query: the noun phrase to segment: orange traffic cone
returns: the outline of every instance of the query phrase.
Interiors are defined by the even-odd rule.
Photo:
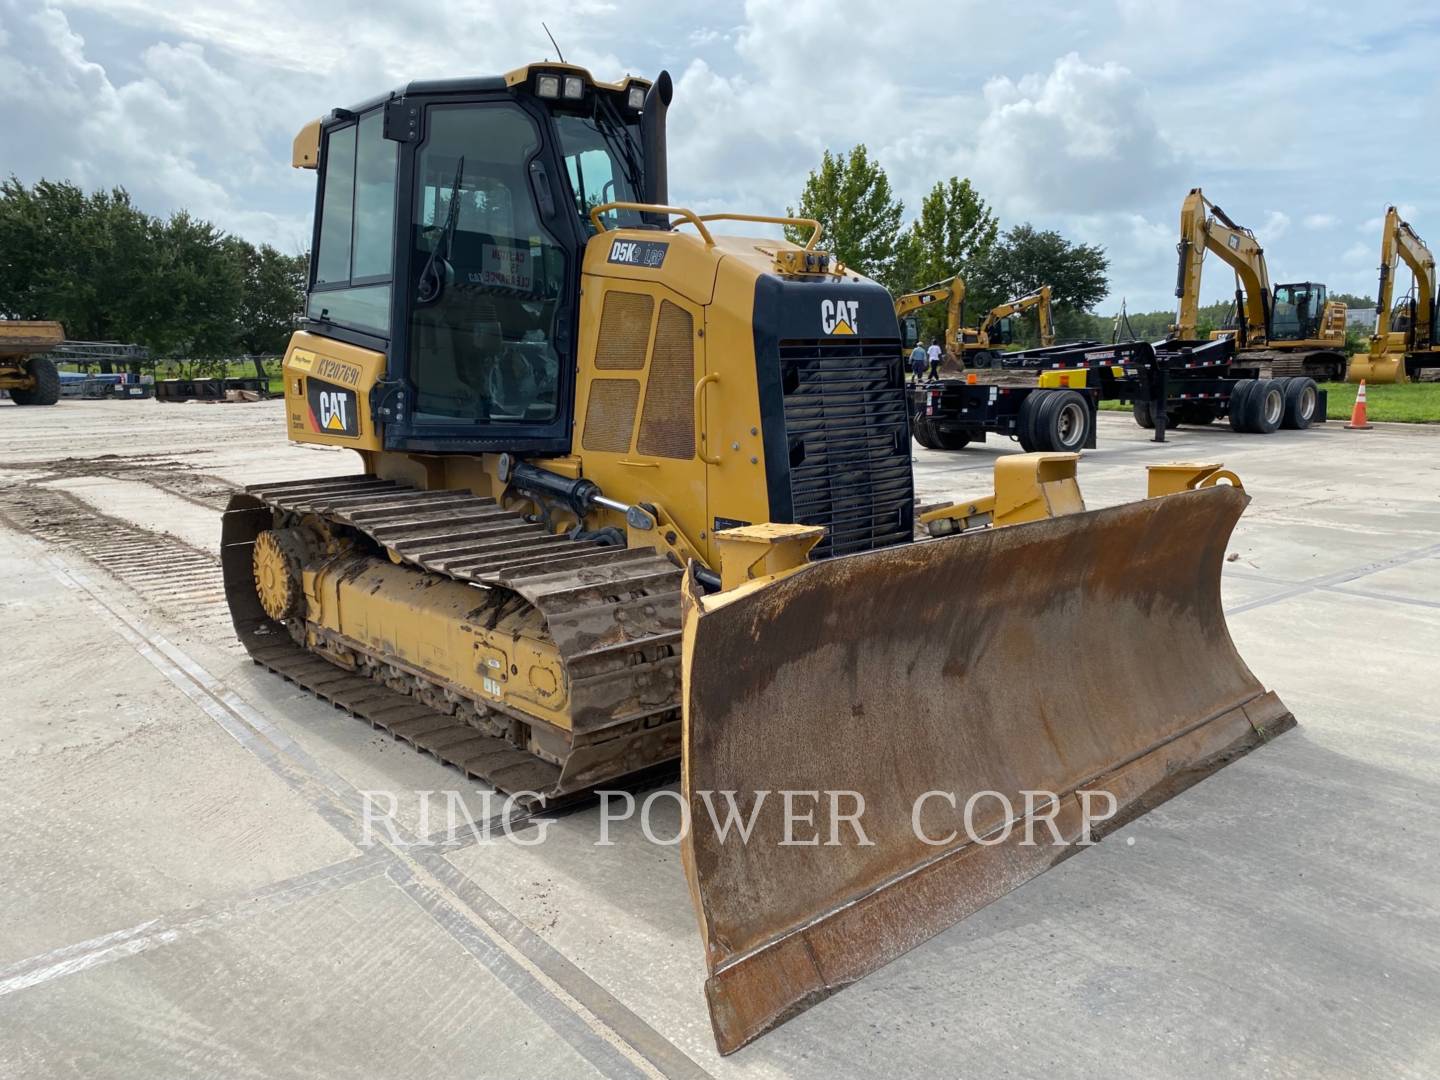
[[[1374,426],[1368,422],[1367,415],[1366,390],[1366,384],[1363,379],[1359,386],[1350,422],[1344,426],[1346,430],[1368,430]]]

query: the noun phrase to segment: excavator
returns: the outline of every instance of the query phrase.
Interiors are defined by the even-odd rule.
[[[945,346],[960,360],[962,367],[982,368],[991,367],[1000,354],[996,346],[1007,344],[1012,340],[1011,317],[1034,308],[1039,320],[1040,343],[1042,347],[1054,346],[1055,338],[1051,306],[1051,288],[1047,285],[1030,294],[999,305],[988,311],[978,327],[970,328],[962,326],[966,285],[962,275],[957,274],[954,278],[901,296],[894,301],[896,317],[901,320],[902,347],[911,349],[919,338],[917,321],[910,317],[917,311],[941,302],[947,303],[947,325],[944,337]]]
[[[285,427],[293,443],[355,450],[360,468],[327,478],[258,483],[233,497],[222,519],[222,567],[235,632],[256,663],[541,812],[677,762],[689,822],[680,848],[707,959],[706,997],[719,1051],[730,1053],[1287,728],[1294,717],[1246,668],[1227,632],[1219,585],[1227,541],[1248,499],[1237,477],[1212,462],[1151,468],[1143,499],[1087,510],[1071,452],[1002,456],[989,494],[917,508],[899,330],[889,294],[824,251],[816,222],[739,213],[702,214],[668,203],[666,133],[671,77],[601,82],[581,67],[544,61],[497,76],[414,82],[308,123],[294,140],[293,165],[316,171],[315,229],[304,317],[283,358]],[[727,236],[711,226],[735,221],[792,225],[807,242]],[[730,802],[744,828],[723,828],[709,814]],[[1106,642],[1072,665],[1075,641]]]
[[[1307,281],[1271,287],[1263,249],[1252,231],[1232,221],[1221,208],[1206,198],[1200,188],[1193,188],[1182,203],[1176,295],[1179,300],[1176,324],[1171,327],[1170,340],[1195,341],[1200,301],[1201,272],[1206,251],[1212,252],[1234,270],[1236,282],[1235,306],[1230,322],[1211,336],[1234,338],[1240,362],[1265,365],[1269,377],[1306,376],[1319,381],[1339,381],[1345,374],[1345,304],[1327,299],[1326,285]]]
[[[1377,324],[1367,352],[1352,357],[1347,374],[1349,383],[1405,383],[1419,368],[1440,366],[1440,322],[1437,318],[1437,280],[1435,259],[1415,230],[1400,217],[1396,206],[1387,209],[1382,232],[1380,273],[1377,294]],[[1392,308],[1395,274],[1402,258],[1413,274],[1411,289]]]

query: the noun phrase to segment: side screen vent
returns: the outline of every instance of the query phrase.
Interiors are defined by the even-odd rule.
[[[595,365],[598,370],[639,370],[644,367],[653,311],[653,298],[649,295],[611,289],[606,293],[596,350]]]
[[[695,452],[694,411],[694,320],[688,311],[668,301],[662,301],[636,449],[642,454],[685,460],[693,459]]]
[[[638,380],[626,378],[597,378],[590,384],[582,442],[584,450],[612,453],[628,453],[639,396],[640,384]]]

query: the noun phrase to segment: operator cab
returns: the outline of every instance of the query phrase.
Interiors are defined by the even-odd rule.
[[[349,110],[337,110],[320,123],[316,222],[306,315],[307,329],[387,353],[387,371],[374,401],[388,448],[417,450],[566,452],[570,447],[580,266],[585,244],[595,230],[589,211],[607,202],[645,202],[641,118],[651,83],[630,77],[618,84],[598,83],[585,70],[560,63],[521,68],[503,77],[419,82]],[[643,227],[636,211],[612,209],[603,216],[607,227]]]
[[[1311,340],[1319,337],[1327,298],[1326,285],[1317,283],[1303,282],[1275,286],[1270,340]]]

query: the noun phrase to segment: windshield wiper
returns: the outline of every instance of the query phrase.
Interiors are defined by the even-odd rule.
[[[450,271],[449,256],[458,220],[459,194],[462,181],[465,158],[462,154],[458,160],[456,174],[451,188],[447,216],[441,236],[437,240],[417,281],[416,304],[427,305],[433,303],[440,298]]]

